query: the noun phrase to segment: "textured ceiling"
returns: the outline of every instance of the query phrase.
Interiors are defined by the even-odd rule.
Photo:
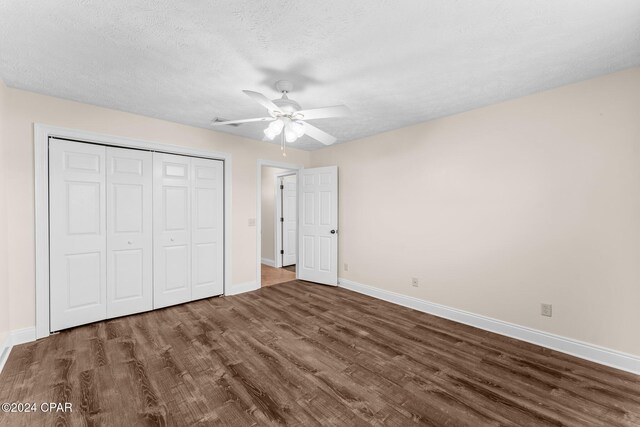
[[[214,116],[233,119],[263,116],[265,111],[240,91],[244,89],[260,91],[271,98],[278,96],[272,84],[278,79],[289,79],[297,85],[290,97],[306,108],[345,103],[354,111],[350,118],[317,120],[313,122],[343,142],[627,68],[640,65],[640,0],[451,1],[413,0],[234,1],[100,0],[0,0],[0,76],[8,86],[206,128]],[[228,132],[261,139],[264,123],[225,128]],[[312,150],[322,146],[305,136],[295,144]]]

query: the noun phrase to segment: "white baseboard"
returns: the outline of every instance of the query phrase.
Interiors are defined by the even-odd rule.
[[[409,296],[361,284],[347,279],[339,278],[339,286],[363,294],[440,317],[538,345],[598,363],[640,375],[640,357],[565,337],[472,313]]]
[[[35,327],[28,327],[12,331],[10,335],[12,339],[12,346],[34,341],[36,340],[36,332]]]
[[[8,358],[10,353],[13,346],[29,342],[36,341],[36,331],[35,327],[29,327],[12,331],[11,330],[0,347],[0,372],[1,372]]]
[[[261,258],[261,263],[267,265],[271,267],[275,267],[275,261],[271,259],[263,258]]]
[[[235,295],[256,290],[261,287],[254,281],[248,281],[250,282],[245,282],[232,285],[229,289],[225,290],[225,296]]]
[[[12,347],[11,342],[11,337],[10,332],[5,338],[3,342],[0,345],[0,374],[8,358]]]

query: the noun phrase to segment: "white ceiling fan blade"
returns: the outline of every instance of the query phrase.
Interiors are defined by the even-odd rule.
[[[258,92],[251,91],[247,90],[243,90],[243,92],[270,111],[280,111],[280,108],[270,100],[264,95]]]
[[[320,129],[308,123],[305,123],[305,135],[317,140],[325,145],[330,145],[336,142],[337,140],[336,138]]]
[[[335,106],[332,106],[313,109],[305,110],[298,111],[297,114],[303,115],[302,120],[308,120],[325,118],[340,117],[348,116],[351,114],[351,110],[347,106],[343,105],[339,105]]]
[[[271,117],[264,117],[260,118],[255,118],[238,120],[224,121],[212,121],[211,125],[213,126],[228,125],[232,125],[253,122],[267,122],[275,120],[275,118]]]

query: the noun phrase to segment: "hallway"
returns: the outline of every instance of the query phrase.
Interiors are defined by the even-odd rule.
[[[266,287],[271,286],[277,284],[288,282],[296,279],[295,265],[282,268],[275,268],[261,263],[261,286]]]

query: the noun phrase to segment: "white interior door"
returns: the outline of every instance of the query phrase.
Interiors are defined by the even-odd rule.
[[[50,225],[50,330],[55,331],[104,319],[107,315],[106,278],[105,169],[105,147],[96,145],[53,139],[49,141]]]
[[[223,247],[224,243],[223,222],[223,162],[209,159],[191,158],[192,177],[191,230],[192,299],[199,299],[223,294],[223,262],[224,258]]]
[[[282,229],[282,267],[296,264],[297,258],[297,179],[296,175],[290,175],[282,177]]]
[[[154,308],[158,308],[181,303],[191,300],[191,199],[190,184],[191,168],[189,157],[159,153],[153,153],[154,171],[154,223]]]
[[[300,254],[297,269],[299,279],[330,285],[337,285],[338,239],[338,173],[337,166],[303,169],[300,175],[300,225],[299,248]]]
[[[106,149],[107,221],[107,318],[115,317],[153,309],[153,271],[152,188],[153,171],[152,166],[152,153],[147,151],[109,147]]]

